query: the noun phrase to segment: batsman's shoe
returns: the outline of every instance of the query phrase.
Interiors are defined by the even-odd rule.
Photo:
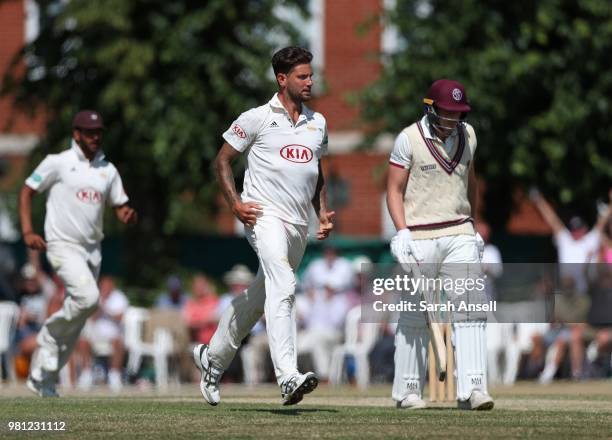
[[[483,392],[478,390],[474,390],[471,395],[469,399],[465,401],[458,401],[458,408],[468,410],[484,410],[484,411],[493,409],[494,405],[493,399],[487,394]]]
[[[46,384],[41,381],[38,381],[29,376],[28,377],[26,384],[29,390],[41,397],[47,398],[48,397],[59,397],[54,384]]]
[[[396,407],[399,409],[408,409],[412,410],[417,409],[423,409],[427,407],[426,402],[417,394],[410,394],[400,402],[397,402]]]
[[[201,373],[200,390],[205,400],[211,405],[216,406],[220,401],[219,382],[222,372],[213,368],[209,363],[208,358],[208,345],[200,344],[193,348],[193,358],[196,365]]]
[[[309,371],[308,373],[302,374],[297,373],[284,381],[281,385],[282,404],[286,406],[290,405],[294,405],[300,402],[305,394],[311,393],[318,386],[319,380],[315,373]]]

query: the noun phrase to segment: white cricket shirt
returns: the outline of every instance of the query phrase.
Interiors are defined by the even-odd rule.
[[[262,205],[264,215],[272,215],[292,224],[307,225],[309,209],[315,190],[318,177],[318,164],[320,159],[327,151],[327,133],[325,117],[303,105],[301,113],[295,125],[276,94],[267,104],[249,110],[241,114],[238,118],[223,135],[226,142],[239,152],[246,152],[247,160],[243,191],[241,195],[242,202],[257,202]]]
[[[46,206],[45,227],[45,237],[48,242],[61,241],[85,245],[95,245],[103,239],[103,215],[105,203],[116,207],[124,204],[129,200],[124,190],[120,176],[114,165],[104,159],[104,154],[100,151],[91,162],[86,158],[81,149],[73,139],[70,149],[58,154],[48,154],[26,181],[26,185],[38,192],[49,190]]]

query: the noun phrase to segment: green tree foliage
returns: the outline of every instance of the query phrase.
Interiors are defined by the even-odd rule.
[[[79,108],[97,109],[103,114],[107,128],[103,142],[105,152],[122,173],[126,189],[141,217],[140,225],[130,230],[129,260],[130,276],[142,283],[156,278],[159,272],[172,264],[172,235],[178,231],[210,230],[216,188],[210,164],[222,142],[221,134],[238,114],[269,99],[275,85],[270,66],[271,54],[280,46],[299,40],[295,24],[279,18],[275,8],[282,7],[297,11],[294,17],[303,18],[307,15],[306,0],[172,0],[70,0],[40,1],[40,34],[34,42],[23,49],[12,76],[6,79],[5,93],[15,94],[25,108],[45,108],[49,117],[45,146],[32,159],[37,163],[44,154],[65,149],[69,143],[71,118]],[[24,60],[27,67],[26,76],[19,76],[20,64]]]
[[[495,215],[501,226],[511,210],[511,188],[518,184],[526,186],[537,184],[555,201],[592,214],[595,197],[605,197],[612,179],[610,105],[612,94],[612,13],[609,2],[602,0],[584,0],[576,1],[546,0],[527,2],[466,0],[458,2],[430,0],[397,0],[396,9],[389,12],[388,20],[397,28],[401,43],[399,50],[387,58],[382,78],[364,94],[364,116],[375,123],[378,131],[397,132],[422,114],[421,100],[433,80],[444,77],[460,80],[465,84],[473,107],[468,119],[475,127],[479,138],[476,164],[477,172],[486,179],[488,191],[487,204],[489,217]]]

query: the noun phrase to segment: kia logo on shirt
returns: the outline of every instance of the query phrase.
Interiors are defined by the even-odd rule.
[[[77,198],[81,201],[88,204],[99,204],[102,200],[102,194],[94,189],[88,188],[78,190],[77,194]]]
[[[311,161],[313,157],[313,153],[311,149],[305,146],[297,144],[291,144],[283,147],[280,151],[280,155],[286,160],[296,163],[306,163]]]
[[[234,133],[238,136],[243,139],[246,138],[246,134],[242,128],[237,124],[235,124],[232,129]]]

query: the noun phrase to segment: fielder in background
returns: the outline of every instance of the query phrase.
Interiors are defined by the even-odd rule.
[[[100,242],[103,238],[103,218],[104,206],[109,203],[114,209],[117,217],[123,224],[134,224],[137,220],[137,212],[129,206],[118,170],[106,159],[100,147],[104,125],[101,115],[94,111],[83,110],[76,114],[73,120],[71,147],[62,153],[47,155],[27,180],[20,193],[19,210],[23,238],[27,247],[37,250],[46,250],[48,260],[63,282],[66,292],[62,308],[48,318],[37,336],[38,349],[34,353],[27,385],[32,391],[43,397],[57,397],[56,387],[59,372],[69,359],[85,322],[97,309],[99,294],[97,283],[101,262]],[[45,228],[45,240],[33,230],[31,218],[31,205],[34,194],[49,190],[46,206]]]
[[[311,202],[319,219],[318,240],[327,238],[333,227],[332,220],[334,213],[326,210],[324,181],[320,161],[327,149],[327,133],[325,117],[302,104],[311,99],[311,89],[313,85],[312,54],[303,48],[287,47],[273,55],[272,65],[279,89],[268,103],[242,113],[223,135],[225,142],[218,153],[215,164],[217,177],[227,202],[233,213],[245,226],[246,237],[258,256],[260,265],[254,281],[242,294],[234,298],[223,314],[209,345],[197,345],[194,350],[194,360],[201,373],[200,389],[206,401],[213,406],[220,402],[219,381],[223,372],[229,365],[242,341],[265,311],[270,350],[277,380],[281,390],[283,406],[297,404],[318,385],[318,379],[314,373],[301,374],[297,368],[295,301],[296,271],[304,254],[308,232],[308,214]],[[231,164],[241,153],[246,153],[246,169],[242,195],[237,195]]]
[[[472,218],[475,214],[476,183],[473,161],[477,143],[474,129],[463,120],[470,109],[464,86],[456,81],[441,79],[432,84],[424,101],[425,115],[398,135],[391,155],[387,186],[387,202],[389,211],[397,231],[391,242],[391,251],[398,262],[417,261],[421,273],[428,278],[444,278],[470,277],[470,264],[479,264],[485,244],[474,229]],[[456,363],[458,407],[464,409],[488,410],[493,408],[494,402],[487,392],[485,326],[486,316],[484,312],[454,312],[452,316]],[[426,408],[422,395],[425,382],[429,337],[424,314],[418,311],[400,313],[396,336],[395,371],[392,395],[399,408]],[[461,299],[452,292],[447,292],[452,303]],[[470,291],[463,299],[476,294]]]

